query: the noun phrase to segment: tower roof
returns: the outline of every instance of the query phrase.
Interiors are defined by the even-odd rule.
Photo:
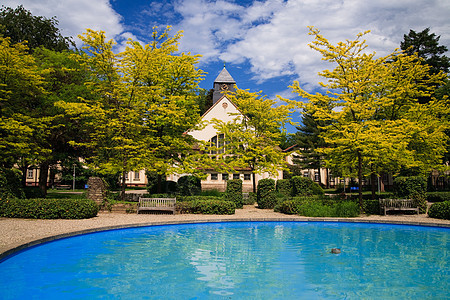
[[[217,77],[214,82],[221,83],[236,83],[235,81],[226,69],[225,66]]]

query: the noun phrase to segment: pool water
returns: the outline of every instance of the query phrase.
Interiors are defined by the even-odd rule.
[[[231,222],[157,226],[106,231],[63,239],[43,244],[12,256],[0,263],[0,299],[78,299],[82,298],[159,299],[381,299],[429,298],[448,299],[450,287],[449,253],[450,245],[450,229],[446,228],[377,224],[318,222]],[[341,248],[341,254],[331,254],[331,248]]]

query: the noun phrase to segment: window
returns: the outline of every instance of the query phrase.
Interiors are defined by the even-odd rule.
[[[318,182],[319,180],[319,173],[316,171],[314,174],[314,181]]]
[[[128,180],[129,178],[129,173],[127,173],[129,172],[125,173],[125,180]]]
[[[217,137],[217,135],[211,138],[209,142],[210,146],[212,149],[210,150],[210,154],[220,154],[224,153],[224,145],[226,144],[225,141],[224,134],[219,134]]]
[[[31,169],[28,169],[27,172],[27,177],[28,179],[32,179],[34,177],[34,173],[33,171],[35,170]]]
[[[229,179],[229,174],[222,174],[222,180],[226,181],[227,180]]]
[[[244,174],[244,180],[251,180],[251,174]]]
[[[309,172],[304,172],[303,175],[303,177],[309,177]]]
[[[134,172],[134,180],[138,181],[139,179],[140,181],[140,172],[138,171],[139,172]]]
[[[211,180],[218,180],[218,174],[216,173],[212,173],[211,176]]]
[[[240,174],[233,174],[233,179],[240,179]]]

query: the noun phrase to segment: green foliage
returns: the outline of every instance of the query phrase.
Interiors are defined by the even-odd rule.
[[[86,199],[9,199],[0,201],[0,216],[14,218],[48,219],[82,219],[95,217],[98,213],[99,207],[94,201]]]
[[[414,192],[410,195],[410,196],[411,198],[414,202],[419,208],[419,213],[423,213],[422,214],[426,213],[427,207],[426,193]]]
[[[177,209],[181,212],[197,214],[207,214],[226,215],[230,215],[235,213],[235,205],[233,202],[220,199],[206,199],[202,200],[197,200],[189,201],[185,202],[177,203]]]
[[[42,16],[33,16],[30,11],[27,10],[21,5],[14,9],[2,6],[0,10],[0,34],[4,37],[9,37],[13,43],[18,43],[26,41],[31,50],[42,46],[48,49],[59,51],[68,50],[70,45],[74,45],[72,39],[61,35],[60,30],[57,28],[58,22],[55,17],[48,19]]]
[[[226,200],[228,201],[225,197],[225,199],[223,197],[211,196],[195,195],[193,196],[177,196],[177,202],[189,202],[201,200]]]
[[[379,200],[363,199],[363,206],[362,210],[365,214],[372,215],[376,215],[380,214],[380,211]]]
[[[400,197],[408,197],[415,193],[425,194],[427,190],[427,182],[425,178],[418,176],[412,176],[410,177],[396,177],[393,182],[393,188],[395,196]]]
[[[288,179],[278,179],[276,183],[276,191],[281,194],[287,197],[291,196],[293,191],[292,190],[292,182]]]
[[[231,180],[227,180],[227,184],[225,196],[224,196],[227,201],[231,201],[235,204],[236,208],[243,208],[242,181],[241,179],[229,179]]]
[[[428,212],[428,216],[432,218],[443,219],[450,220],[450,201],[444,201],[446,202],[441,202],[432,204]]]
[[[257,200],[258,208],[265,209],[273,209],[277,203],[277,200],[275,188],[275,181],[272,179],[262,179],[258,181],[257,194]]]
[[[28,187],[23,188],[25,194],[25,198],[29,199],[34,198],[45,198],[46,194],[45,196],[43,192],[39,187],[35,186],[31,186],[33,187],[26,186]]]
[[[291,181],[293,193],[294,196],[319,195],[323,195],[324,193],[323,189],[316,183],[312,181],[309,177],[295,176],[290,179]]]
[[[430,202],[439,202],[450,201],[450,192],[428,192],[427,195],[427,201]]]
[[[321,201],[305,198],[298,198],[293,200],[288,200],[281,203],[276,207],[276,211],[283,213],[290,214],[296,214],[309,217],[354,217],[359,216],[359,208],[358,204],[352,201],[333,202],[329,204],[325,204]]]
[[[24,193],[21,187],[20,180],[20,175],[18,169],[8,169],[0,168],[0,200],[15,198],[24,198]]]
[[[223,197],[223,193],[215,189],[211,190],[209,190],[201,191],[200,194],[202,196],[210,196],[219,197]]]
[[[198,177],[190,175],[186,175],[179,178],[178,181],[177,190],[180,195],[186,196],[190,196],[199,194],[201,190],[201,181]]]
[[[256,203],[257,199],[257,194],[252,192],[249,192],[247,198],[243,199],[244,205],[254,205]]]

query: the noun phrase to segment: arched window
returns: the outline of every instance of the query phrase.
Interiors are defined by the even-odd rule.
[[[220,134],[211,138],[209,142],[212,149],[210,152],[210,154],[220,154],[224,153],[224,149],[225,141],[224,134]]]

